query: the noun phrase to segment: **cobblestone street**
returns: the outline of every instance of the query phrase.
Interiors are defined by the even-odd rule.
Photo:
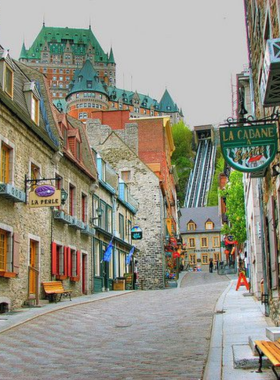
[[[181,282],[181,288],[161,291],[139,291],[100,301],[72,307],[46,315],[1,334],[0,369],[2,380],[15,379],[25,380],[40,379],[140,379],[201,379],[208,352],[213,312],[216,301],[229,283],[227,276],[200,272],[188,273]]]

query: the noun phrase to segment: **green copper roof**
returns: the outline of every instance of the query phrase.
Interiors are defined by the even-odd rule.
[[[46,41],[48,43],[48,47],[51,53],[61,54],[64,52],[67,41],[69,41],[73,54],[78,55],[85,55],[88,45],[90,44],[94,47],[95,51],[95,61],[99,62],[101,61],[108,62],[108,55],[104,53],[104,52],[96,38],[90,29],[82,29],[51,27],[47,27],[43,26],[41,30],[32,45],[29,50],[21,51],[20,58],[35,59],[41,59],[41,52]]]
[[[99,78],[96,72],[93,67],[92,63],[88,60],[87,60],[81,70],[76,70],[75,75],[69,87],[71,87],[70,88],[69,92],[67,96],[68,96],[73,93],[80,92],[95,92],[102,93],[108,96],[108,95],[102,84],[99,80]]]
[[[109,57],[108,63],[111,63],[115,64],[114,54],[113,53],[112,47],[111,46]]]
[[[170,113],[179,112],[177,105],[175,104],[170,95],[167,89],[166,89],[161,99],[160,104],[160,111],[166,113]]]
[[[21,48],[20,58],[22,58],[27,59],[28,57],[25,45],[25,44],[23,41],[22,50]]]
[[[144,107],[142,108],[150,109],[152,105],[156,109],[154,110],[159,110],[159,103],[154,99],[147,95],[141,94],[137,92],[129,91],[122,89],[117,88],[112,86],[108,86],[107,88],[108,94],[111,100],[113,101],[117,101],[121,100],[125,104],[132,104],[132,100],[133,96],[138,95],[139,99],[139,106]]]

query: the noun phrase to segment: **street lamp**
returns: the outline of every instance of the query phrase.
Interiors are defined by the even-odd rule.
[[[61,204],[64,205],[65,205],[66,201],[68,197],[68,193],[65,191],[66,190],[62,188],[61,191]]]
[[[94,221],[98,219],[98,221],[100,217],[101,219],[104,210],[102,208],[98,207],[96,210],[96,212],[97,216],[95,217],[90,218],[90,224],[94,224]]]

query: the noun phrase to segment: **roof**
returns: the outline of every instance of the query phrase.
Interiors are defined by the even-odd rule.
[[[67,42],[70,41],[71,50],[73,54],[82,56],[86,55],[87,47],[91,44],[95,51],[95,61],[108,62],[108,55],[104,52],[96,38],[90,29],[79,29],[64,27],[66,28],[56,27],[47,27],[44,25],[34,41],[32,45],[29,49],[24,48],[21,52],[20,59],[41,59],[41,51],[42,51],[46,42],[51,53],[56,54],[61,54],[64,52]]]
[[[88,60],[87,59],[82,69],[77,72],[77,69],[75,75],[70,85],[70,90],[67,96],[77,92],[95,92],[102,93],[108,96],[108,95],[102,84],[99,80],[99,79],[98,75],[93,67],[92,63]]]
[[[179,110],[177,106],[174,102],[169,93],[167,89],[166,89],[160,101],[160,111],[163,112],[168,113],[172,113],[179,112]]]
[[[14,88],[13,99],[11,99],[1,92],[1,99],[11,111],[24,121],[24,122],[31,130],[54,150],[59,150],[59,136],[54,116],[52,112],[47,85],[45,78],[41,73],[14,60],[12,62],[14,73]],[[30,89],[34,87],[36,89],[35,93],[39,94],[40,98],[40,118],[39,125],[36,125],[31,119],[30,112],[27,106],[24,89],[27,82],[30,86]],[[4,60],[9,62],[8,55]],[[31,87],[32,80],[34,82]]]
[[[180,233],[182,234],[186,233],[190,234],[194,234],[194,231],[187,231],[187,224],[192,221],[196,224],[196,228],[195,233],[202,232],[216,232],[221,230],[221,219],[219,216],[219,210],[217,205],[212,207],[203,207],[189,208],[185,207],[180,209],[181,213],[180,223]],[[205,223],[208,221],[212,221],[214,224],[214,229],[210,230],[205,230]]]

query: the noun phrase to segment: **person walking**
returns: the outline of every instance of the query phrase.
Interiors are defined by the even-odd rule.
[[[214,260],[210,259],[209,268],[209,272],[212,273],[213,273],[213,261]]]

